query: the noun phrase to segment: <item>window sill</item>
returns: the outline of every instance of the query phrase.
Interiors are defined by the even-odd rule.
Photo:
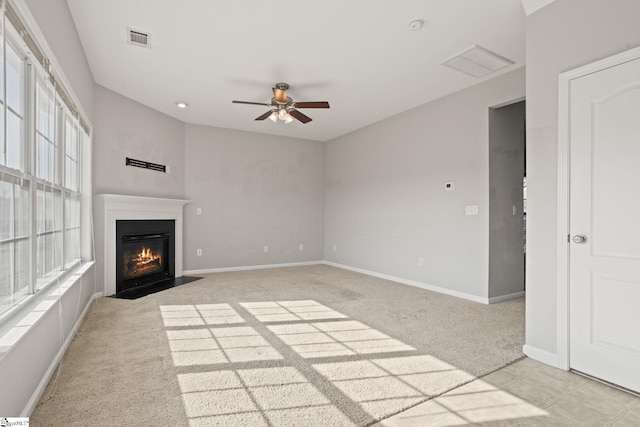
[[[41,288],[38,292],[23,299],[19,304],[0,315],[0,361],[16,346],[20,343],[23,338],[36,326],[46,314],[55,309],[55,305],[60,303],[61,299],[86,272],[94,265],[95,261],[90,261],[76,266],[60,276],[59,281],[54,281]]]
[[[37,295],[42,292],[46,292],[50,288],[55,286],[59,282],[62,284],[69,276],[75,274],[77,268],[82,267],[87,263],[83,264],[81,260],[77,260],[64,267],[66,269],[64,271],[60,270],[56,270],[44,279],[40,279],[36,284],[36,289],[33,295]],[[18,306],[23,303],[21,301]],[[81,274],[85,272],[84,269]],[[2,322],[0,319],[0,324]]]

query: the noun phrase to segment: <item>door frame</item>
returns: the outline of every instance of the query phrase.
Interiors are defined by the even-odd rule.
[[[557,257],[558,261],[557,268],[557,307],[558,313],[557,336],[557,355],[558,367],[565,370],[570,370],[570,317],[569,306],[570,302],[569,287],[569,279],[570,245],[569,241],[570,225],[570,156],[571,152],[570,141],[570,117],[571,99],[570,86],[572,80],[640,58],[640,46],[626,51],[597,61],[592,63],[563,73],[559,75],[558,157],[558,189],[557,212]]]

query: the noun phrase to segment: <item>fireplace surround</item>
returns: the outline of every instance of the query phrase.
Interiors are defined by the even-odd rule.
[[[158,220],[173,221],[175,227],[174,236],[175,241],[173,257],[174,278],[182,277],[183,206],[190,200],[160,198],[109,194],[99,194],[94,197],[96,202],[95,217],[96,242],[97,278],[103,277],[103,294],[107,296],[117,294],[117,242],[116,223],[120,220]]]

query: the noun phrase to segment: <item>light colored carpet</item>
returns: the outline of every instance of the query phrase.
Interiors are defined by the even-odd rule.
[[[488,306],[323,265],[206,275],[204,279],[135,300],[104,298],[96,300],[31,418],[32,425],[71,426],[147,425],[196,426],[366,426],[520,359],[524,336],[524,299],[520,299]]]

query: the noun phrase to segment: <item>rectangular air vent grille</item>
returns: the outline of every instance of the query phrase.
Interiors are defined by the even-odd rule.
[[[157,164],[141,160],[134,159],[132,158],[126,157],[125,166],[131,166],[158,171],[166,173],[166,165]]]
[[[442,65],[455,69],[475,77],[482,77],[505,67],[514,64],[514,62],[491,51],[478,45],[475,45],[470,48],[455,56],[444,61]]]
[[[128,43],[134,45],[149,48],[149,42],[150,34],[128,28],[127,29],[127,35]]]

